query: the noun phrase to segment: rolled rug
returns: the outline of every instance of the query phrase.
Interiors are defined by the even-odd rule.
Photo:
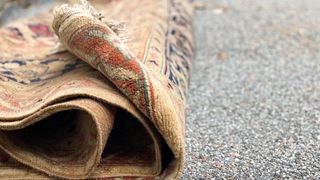
[[[190,2],[183,0],[92,0],[89,5],[85,0],[75,5],[60,5],[50,12],[10,23],[0,29],[0,149],[0,179],[54,179],[58,178],[77,179],[131,178],[154,179],[178,179],[182,173],[185,153],[184,130],[186,94],[193,53],[193,43],[191,22],[193,9]]]

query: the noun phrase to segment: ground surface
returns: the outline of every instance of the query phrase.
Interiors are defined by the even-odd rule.
[[[197,48],[189,93],[186,130],[187,142],[187,160],[183,179],[290,179],[320,179],[320,0],[208,0],[204,1],[207,9],[198,10],[195,16],[194,25]]]
[[[197,49],[189,92],[186,129],[187,141],[186,168],[182,179],[290,179],[320,179],[320,0],[204,0],[205,8],[196,12],[194,25]],[[0,24],[6,18],[1,16]]]

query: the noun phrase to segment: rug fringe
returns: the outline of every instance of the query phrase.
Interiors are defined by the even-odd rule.
[[[124,22],[120,22],[116,20],[105,20],[105,17],[100,13],[92,6],[90,4],[87,0],[78,0],[78,3],[77,3],[73,5],[67,4],[63,4],[55,8],[53,12],[54,16],[54,20],[55,19],[59,20],[54,24],[58,25],[62,23],[63,19],[62,17],[67,14],[70,14],[76,12],[82,13],[82,14],[93,17],[93,18],[103,22],[104,23],[118,36],[121,41],[125,44],[129,41],[129,37],[128,32],[126,29],[126,26]],[[59,43],[54,50],[51,51],[49,55],[62,52],[67,50],[63,45]],[[53,27],[56,31],[58,28]]]

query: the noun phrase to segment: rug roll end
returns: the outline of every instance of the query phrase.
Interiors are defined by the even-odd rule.
[[[63,4],[59,6],[56,7],[53,12],[54,16],[54,20],[53,21],[52,26],[56,34],[59,36],[59,30],[62,24],[73,15],[82,15],[91,17],[98,20],[101,20],[102,18],[101,14],[96,11],[95,8],[88,3],[87,0],[79,0],[79,2],[78,3],[73,5],[67,4]]]

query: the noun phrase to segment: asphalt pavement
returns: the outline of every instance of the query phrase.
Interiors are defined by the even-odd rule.
[[[320,50],[320,0],[205,0],[198,4],[194,20],[194,26],[197,51],[193,63],[193,67],[188,97],[188,103],[186,125],[187,147],[186,166],[182,179],[320,179]]]

